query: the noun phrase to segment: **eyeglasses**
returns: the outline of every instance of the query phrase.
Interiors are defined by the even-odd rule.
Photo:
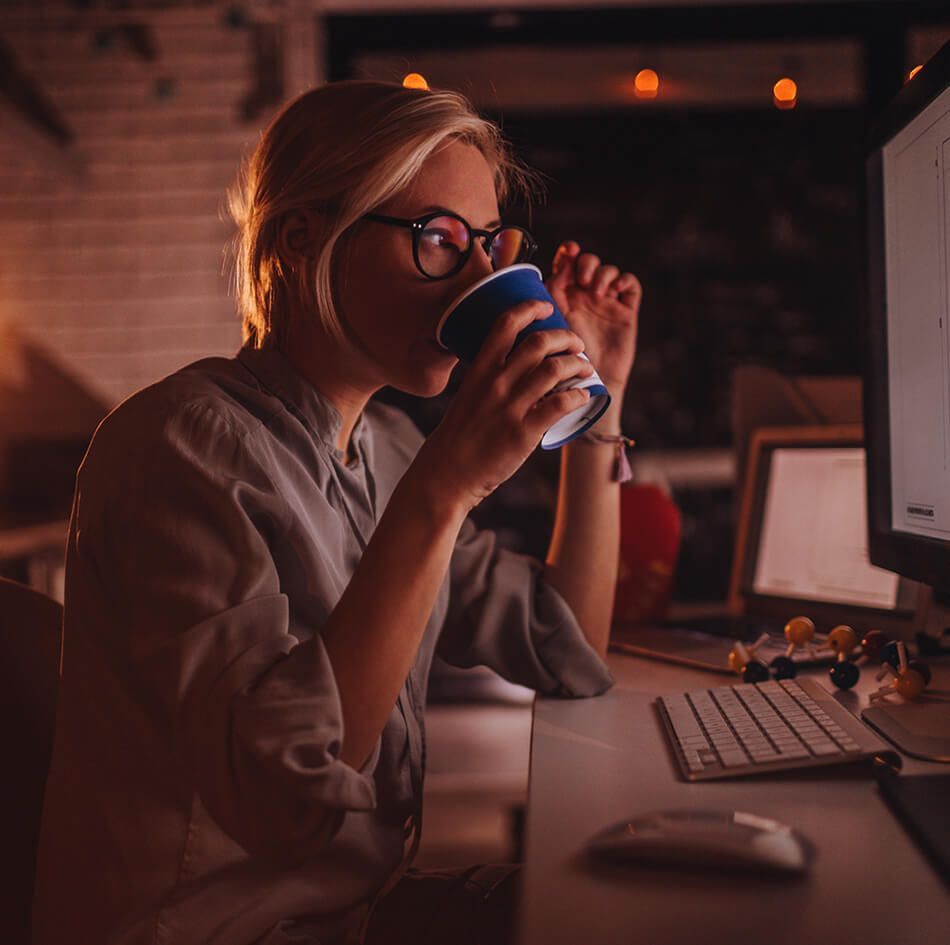
[[[465,265],[478,237],[495,270],[529,261],[538,248],[534,239],[528,231],[516,225],[503,225],[492,231],[473,229],[464,218],[452,212],[439,210],[411,220],[367,212],[363,218],[411,229],[413,242],[413,257],[417,267],[423,275],[432,280],[446,279],[458,273]]]

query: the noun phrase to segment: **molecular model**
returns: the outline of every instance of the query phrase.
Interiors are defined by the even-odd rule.
[[[876,677],[879,681],[888,673],[891,677],[889,682],[870,695],[869,702],[884,701],[891,695],[898,695],[905,699],[917,699],[931,680],[931,673],[927,664],[919,660],[908,662],[904,641],[896,641],[897,667],[885,659]]]
[[[739,641],[735,641],[728,659],[730,668],[742,677],[743,681],[749,683],[763,682],[769,679],[769,668],[761,661],[755,658],[755,652],[770,636],[764,632],[753,644],[744,644]]]
[[[770,665],[776,679],[790,679],[795,677],[797,669],[791,657],[797,648],[806,648],[811,655],[815,656],[815,649],[812,642],[815,632],[814,622],[810,618],[803,616],[797,616],[788,621],[784,629],[784,633],[788,644],[785,654],[774,658]]]
[[[837,654],[837,663],[829,669],[829,675],[834,685],[840,689],[851,689],[858,681],[860,674],[859,668],[851,659],[851,654],[858,646],[858,638],[856,633],[849,625],[839,625],[829,632],[825,646]]]

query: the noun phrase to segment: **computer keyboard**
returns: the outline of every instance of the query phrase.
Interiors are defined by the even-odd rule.
[[[899,768],[901,758],[882,739],[844,708],[815,679],[801,678],[710,688],[661,697],[656,701],[682,774],[689,781],[709,780],[868,760],[880,756]]]

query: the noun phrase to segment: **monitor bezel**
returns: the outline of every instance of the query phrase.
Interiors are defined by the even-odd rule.
[[[942,591],[950,590],[950,542],[897,531],[892,526],[890,455],[889,376],[885,255],[883,148],[950,85],[950,43],[947,43],[900,92],[879,117],[872,128],[866,166],[866,230],[868,239],[865,283],[867,288],[864,363],[864,419],[867,478],[868,547],[871,562]]]

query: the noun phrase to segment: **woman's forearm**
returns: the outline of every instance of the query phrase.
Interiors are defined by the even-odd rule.
[[[612,478],[617,451],[610,445],[577,440],[563,448],[555,525],[546,560],[546,578],[569,604],[590,644],[602,657],[606,656],[618,569],[620,537],[620,486]],[[614,396],[609,409],[594,428],[598,433],[619,434],[622,396]]]
[[[391,712],[413,662],[465,516],[465,510],[442,500],[437,489],[411,467],[398,485],[346,589],[323,628],[323,640],[332,665],[341,700],[344,732],[341,759],[359,769],[369,756]]]

